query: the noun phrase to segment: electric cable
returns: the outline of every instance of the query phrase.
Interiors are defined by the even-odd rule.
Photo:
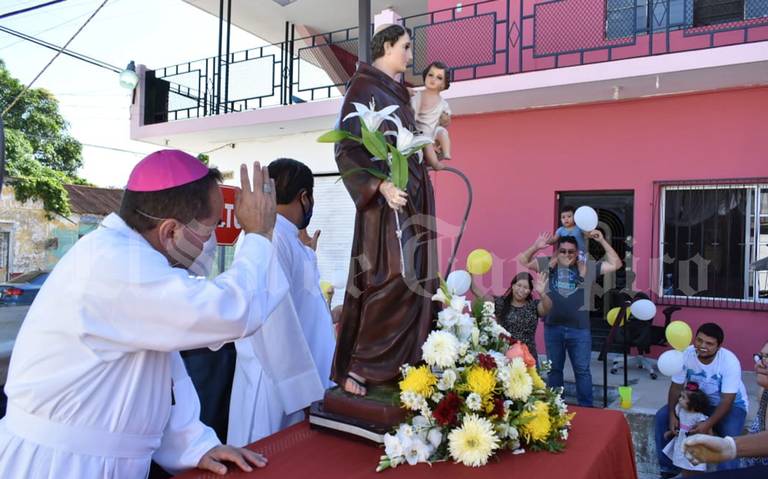
[[[7,113],[41,76],[56,59],[60,56],[62,52],[79,34],[88,24],[102,8],[106,5],[109,0],[104,0],[99,6],[83,24],[70,38],[64,45],[33,79],[16,97],[3,111],[0,116],[4,117]]]

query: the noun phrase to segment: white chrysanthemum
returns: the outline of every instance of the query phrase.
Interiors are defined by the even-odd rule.
[[[450,454],[453,459],[467,466],[478,467],[486,464],[491,455],[499,446],[499,440],[493,430],[493,426],[491,422],[474,414],[468,414],[462,422],[461,426],[451,431],[448,437]]]
[[[458,358],[459,348],[459,341],[453,334],[443,331],[432,331],[422,347],[423,357],[424,361],[431,366],[443,368],[453,367]]]
[[[494,302],[490,301],[486,301],[483,303],[483,307],[482,312],[483,316],[493,316],[495,312],[495,307]]]
[[[482,407],[482,397],[476,393],[472,393],[468,395],[466,400],[466,404],[469,409],[475,411],[479,411]]]
[[[400,399],[402,403],[407,409],[416,411],[422,409],[422,407],[426,406],[426,401],[424,397],[416,393],[409,391],[403,391],[400,395]]]
[[[440,327],[445,329],[454,327],[458,322],[459,319],[463,314],[451,308],[446,308],[438,313],[438,324]]]
[[[514,358],[506,368],[505,366],[503,377],[501,378],[504,385],[504,391],[507,397],[517,400],[527,401],[533,390],[533,381],[531,377],[528,373],[524,361],[520,358]]]
[[[487,334],[483,333],[479,335],[479,343],[482,345],[487,345],[489,340],[489,338]]]
[[[470,351],[465,355],[461,358],[461,362],[465,364],[471,364],[475,362],[476,360],[477,354],[473,352]]]
[[[456,380],[458,376],[454,369],[446,369],[442,374],[437,384],[437,388],[441,391],[448,391],[453,389]]]

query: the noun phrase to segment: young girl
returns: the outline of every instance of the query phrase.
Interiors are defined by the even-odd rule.
[[[435,145],[426,145],[424,152],[427,163],[436,170],[443,169],[438,159],[436,147],[439,148],[443,158],[447,160],[451,159],[450,140],[446,127],[450,122],[451,111],[447,102],[441,97],[440,93],[449,88],[450,82],[449,77],[450,73],[446,65],[440,62],[433,62],[423,71],[425,89],[417,92],[411,97],[411,104],[415,113],[416,128],[424,135],[433,138]]]
[[[699,389],[698,383],[688,382],[680,395],[679,401],[675,408],[675,413],[679,420],[679,431],[668,431],[664,434],[666,439],[674,438],[664,447],[663,452],[672,460],[673,464],[681,469],[681,477],[696,475],[701,471],[706,471],[706,464],[694,465],[685,457],[682,446],[683,442],[686,438],[688,431],[709,417],[705,413],[709,405],[707,395]]]

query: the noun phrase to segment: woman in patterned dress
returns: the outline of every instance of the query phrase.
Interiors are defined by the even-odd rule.
[[[533,276],[527,272],[523,272],[516,275],[513,279],[508,290],[501,296],[495,297],[495,302],[498,321],[514,338],[523,342],[528,348],[533,357],[538,361],[535,339],[535,335],[539,319],[549,313],[552,303],[547,293],[547,279],[544,274],[539,274],[535,282]],[[540,299],[533,299],[534,290],[538,294]]]

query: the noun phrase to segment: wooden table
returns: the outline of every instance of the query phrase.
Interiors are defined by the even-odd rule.
[[[269,461],[268,467],[249,473],[231,471],[226,477],[262,479],[369,478],[416,478],[429,474],[442,479],[465,477],[470,473],[473,479],[494,478],[551,479],[637,479],[634,451],[627,421],[619,411],[571,407],[576,414],[566,449],[563,453],[529,452],[518,456],[506,451],[500,454],[498,460],[490,462],[487,466],[474,469],[450,462],[439,463],[431,466],[424,464],[413,466],[404,465],[376,474],[375,469],[383,449],[372,444],[322,430],[311,429],[306,421],[252,444],[249,448],[264,453]],[[222,477],[193,469],[177,477],[184,479],[210,479]]]

